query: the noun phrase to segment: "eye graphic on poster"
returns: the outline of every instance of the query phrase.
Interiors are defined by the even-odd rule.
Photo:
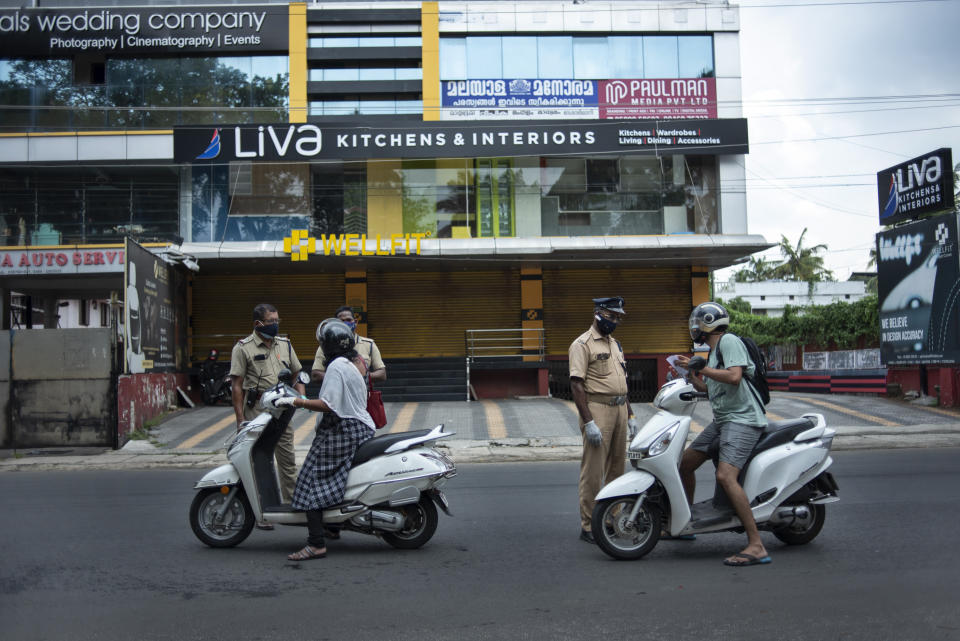
[[[905,225],[877,235],[879,310],[881,337],[881,358],[884,365],[951,363],[960,362],[960,259],[957,245],[958,219],[956,214],[948,214]]]

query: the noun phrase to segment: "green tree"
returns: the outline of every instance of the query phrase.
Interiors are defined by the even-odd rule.
[[[808,247],[804,246],[804,237],[808,228],[804,229],[794,246],[783,234],[781,237],[780,248],[784,261],[774,269],[776,277],[789,281],[807,282],[809,286],[809,292],[812,296],[815,283],[835,280],[833,273],[824,266],[823,257],[818,254],[827,250],[825,243]]]
[[[758,257],[752,256],[748,264],[733,274],[733,280],[736,282],[760,282],[774,279],[776,272],[780,262],[768,260],[763,257]]]

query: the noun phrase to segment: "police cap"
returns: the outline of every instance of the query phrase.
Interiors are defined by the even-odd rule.
[[[616,296],[618,297],[594,298],[593,301],[595,308],[600,308],[621,314],[626,314],[623,308],[624,300],[622,297]]]

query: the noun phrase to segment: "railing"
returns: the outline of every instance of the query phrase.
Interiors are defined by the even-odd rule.
[[[466,395],[468,402],[471,398],[470,368],[472,362],[482,359],[521,360],[527,362],[543,362],[545,358],[545,337],[543,328],[512,328],[508,329],[465,329],[466,355]]]

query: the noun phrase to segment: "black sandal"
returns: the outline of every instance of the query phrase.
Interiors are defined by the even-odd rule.
[[[288,555],[287,559],[291,561],[302,561],[325,558],[327,554],[326,551],[321,552],[317,552],[316,549],[309,545],[307,545],[299,551]]]

